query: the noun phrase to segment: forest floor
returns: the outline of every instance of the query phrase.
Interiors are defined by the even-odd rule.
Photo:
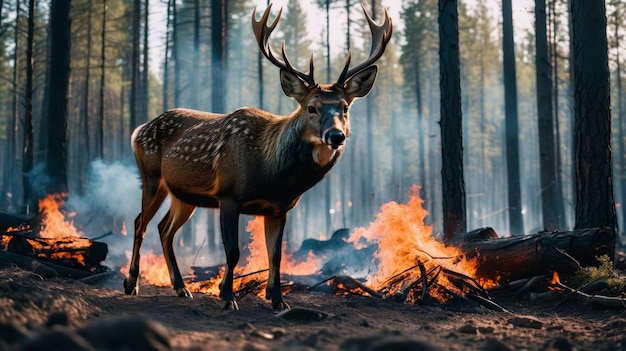
[[[617,308],[608,309],[586,305],[563,293],[543,294],[543,298],[530,300],[529,295],[516,296],[514,291],[491,297],[509,312],[499,312],[451,303],[428,306],[413,305],[355,295],[337,296],[329,293],[291,292],[285,295],[294,312],[280,319],[267,301],[249,294],[239,301],[240,311],[222,311],[220,302],[216,297],[198,294],[192,299],[177,298],[172,289],[152,286],[141,286],[139,296],[126,296],[121,289],[123,277],[113,274],[107,280],[91,285],[65,278],[46,278],[15,268],[5,268],[0,272],[0,350],[56,350],[124,349],[132,350],[380,350],[626,350],[626,309]]]

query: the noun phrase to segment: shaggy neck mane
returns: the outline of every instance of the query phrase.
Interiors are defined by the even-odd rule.
[[[294,113],[289,116],[281,117],[268,126],[268,135],[263,146],[264,155],[266,155],[268,164],[271,170],[275,173],[279,171],[292,160],[298,144],[304,142],[313,144],[312,156],[315,163],[320,167],[326,167],[335,155],[336,151],[330,149],[320,141],[316,134],[313,140],[312,135],[308,135],[306,128],[307,121],[303,109],[299,108]]]

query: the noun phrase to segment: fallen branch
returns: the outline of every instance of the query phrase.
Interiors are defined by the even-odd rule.
[[[550,286],[566,293],[571,294],[578,298],[582,299],[584,303],[594,304],[605,307],[616,308],[626,308],[626,299],[618,297],[614,297],[599,295],[591,295],[570,287],[560,282],[552,282]]]

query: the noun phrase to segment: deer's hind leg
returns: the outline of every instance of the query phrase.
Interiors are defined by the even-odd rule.
[[[129,295],[138,295],[138,283],[140,256],[141,247],[145,234],[147,226],[160,207],[168,193],[164,185],[159,180],[151,182],[144,178],[143,182],[142,199],[142,209],[135,221],[135,229],[133,250],[130,265],[129,274],[123,283],[125,293]]]
[[[173,248],[173,237],[180,228],[192,215],[196,207],[181,201],[172,196],[170,209],[158,226],[164,255],[173,287],[179,297],[193,298],[192,294],[185,286],[178,266]]]

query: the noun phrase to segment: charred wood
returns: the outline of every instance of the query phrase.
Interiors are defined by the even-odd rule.
[[[462,243],[461,248],[466,254],[468,258],[477,258],[478,262],[477,276],[483,278],[498,279],[501,283],[545,274],[555,271],[563,273],[570,273],[577,270],[579,264],[583,266],[597,266],[598,262],[596,258],[603,255],[607,255],[613,260],[615,253],[615,233],[608,228],[591,228],[579,230],[562,232],[541,232],[524,236],[468,241]]]

